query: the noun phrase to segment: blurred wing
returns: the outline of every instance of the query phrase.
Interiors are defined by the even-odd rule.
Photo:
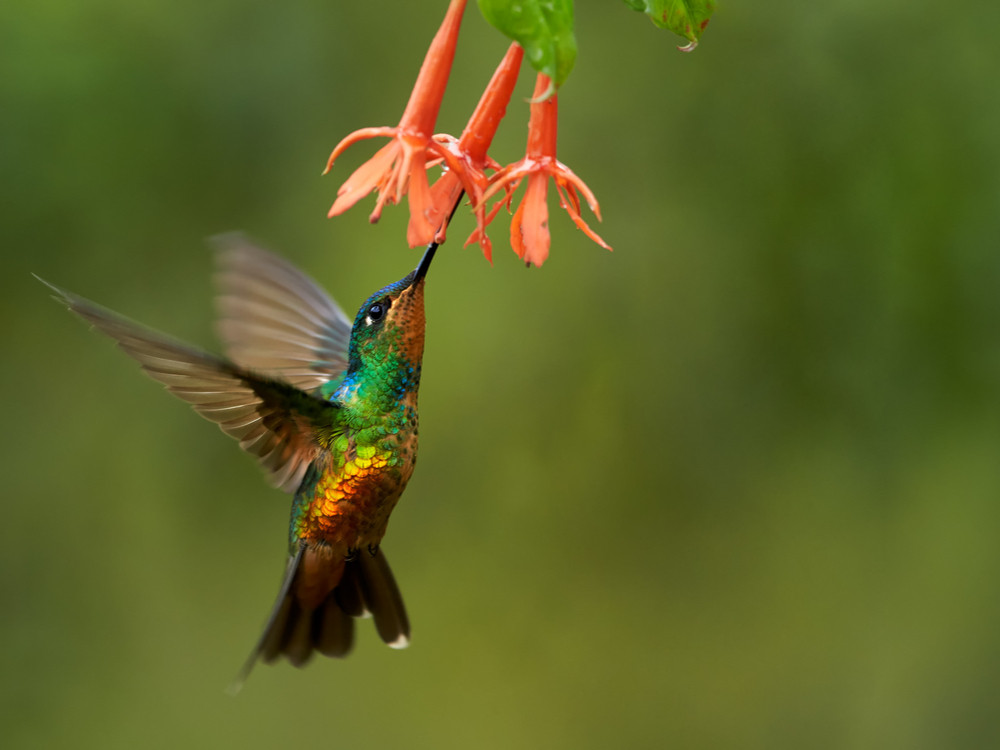
[[[272,484],[288,492],[294,492],[318,450],[313,425],[333,425],[337,407],[307,394],[286,383],[256,376],[221,358],[182,343],[144,327],[90,301],[49,285],[72,311],[117,341],[119,347],[136,360],[150,376],[164,384],[168,390],[192,405],[199,414],[220,426],[223,432],[237,439],[244,450],[256,456],[268,473]]]
[[[229,234],[213,239],[217,249],[217,305],[220,317],[216,328],[228,357],[240,366],[284,380],[303,390],[311,391],[346,371],[351,322],[319,285],[285,260],[256,246],[240,234]]]

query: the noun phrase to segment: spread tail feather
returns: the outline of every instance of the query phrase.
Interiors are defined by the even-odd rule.
[[[227,691],[231,694],[238,694],[259,658],[268,664],[283,654],[295,667],[302,667],[310,660],[315,650],[329,657],[344,657],[351,651],[354,639],[354,618],[371,616],[381,639],[392,648],[404,648],[409,644],[410,626],[402,598],[386,558],[379,547],[373,552],[360,550],[356,557],[346,562],[340,581],[317,607],[308,608],[297,597],[294,585],[304,559],[307,546],[303,541],[288,563],[283,581],[261,637]]]
[[[359,553],[356,563],[363,602],[374,618],[376,628],[383,641],[392,648],[401,649],[409,645],[410,627],[402,597],[386,559],[379,547],[374,554]]]

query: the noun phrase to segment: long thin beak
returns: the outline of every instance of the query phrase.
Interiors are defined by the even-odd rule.
[[[412,284],[415,284],[425,277],[435,254],[438,244],[433,242],[428,245],[428,246],[414,274]]]
[[[431,242],[428,246],[415,272],[411,284],[415,284],[422,280],[426,275],[439,243]],[[462,196],[465,194],[463,189],[459,194],[457,199],[451,210],[446,225],[451,223],[450,221],[462,200]]]

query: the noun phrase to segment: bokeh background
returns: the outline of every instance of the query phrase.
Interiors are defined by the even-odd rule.
[[[256,639],[283,570],[288,498],[266,486],[252,460],[49,299],[32,272],[173,334],[213,348],[209,234],[240,228],[302,265],[352,313],[369,292],[404,275],[419,259],[404,243],[405,212],[391,209],[374,229],[366,221],[371,202],[334,221],[324,217],[339,184],[374,147],[356,147],[328,177],[319,176],[330,148],[353,128],[396,122],[446,3],[405,3],[7,0],[0,8],[1,389],[4,405],[0,539],[0,745],[9,748],[335,747],[340,748],[983,748],[1000,739],[1000,53],[997,5],[980,1],[946,10],[931,1],[722,3],[698,51],[681,55],[673,38],[618,2],[578,2],[579,61],[561,96],[560,154],[600,195],[609,254],[553,213],[553,255],[542,269],[526,270],[509,250],[504,218],[494,227],[495,264],[449,241],[430,275],[419,465],[385,540],[415,627],[410,650],[388,651],[365,625],[351,659],[259,668],[237,699],[222,692]],[[438,129],[458,132],[507,45],[470,6]],[[525,70],[493,154],[505,163],[522,155],[532,76]],[[472,229],[465,214],[454,223],[455,240]]]

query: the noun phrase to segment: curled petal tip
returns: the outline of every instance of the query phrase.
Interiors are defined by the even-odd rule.
[[[603,248],[609,251],[613,250],[611,246],[605,241],[595,232],[588,225],[579,214],[571,217],[579,229],[591,240]]]
[[[612,251],[612,247],[605,242],[597,233],[593,231],[585,221],[578,214],[574,215],[570,211],[571,217],[579,229],[591,240],[603,248],[609,251]]]
[[[688,53],[693,51],[697,48],[698,44],[697,40],[692,39],[687,45],[682,46],[678,46],[677,49],[682,52]]]
[[[493,266],[492,249],[492,243],[488,236],[478,228],[472,232],[463,245],[463,249],[473,244],[479,244],[484,256],[489,263]]]

